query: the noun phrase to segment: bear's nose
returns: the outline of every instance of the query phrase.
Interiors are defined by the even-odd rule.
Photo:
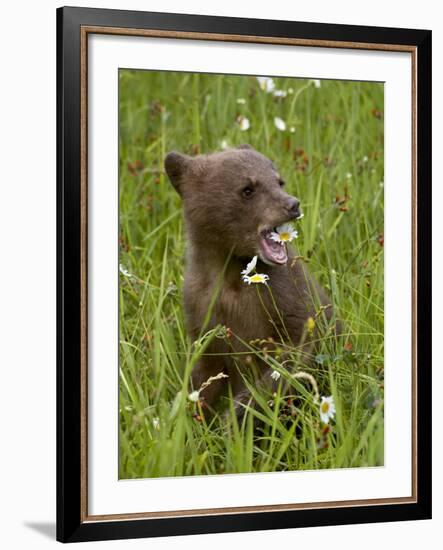
[[[291,216],[298,217],[300,213],[299,207],[300,205],[300,201],[296,198],[293,197],[289,198],[286,204],[286,208],[288,212]]]

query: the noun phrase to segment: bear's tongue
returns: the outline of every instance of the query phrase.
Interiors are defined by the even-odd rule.
[[[274,241],[270,236],[272,231],[268,231],[263,233],[261,237],[261,250],[265,260],[267,260],[271,263],[282,265],[286,263],[288,258],[285,244]]]

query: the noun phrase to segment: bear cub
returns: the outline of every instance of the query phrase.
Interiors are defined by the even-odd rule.
[[[235,148],[196,157],[192,157],[176,152],[170,152],[165,159],[165,170],[172,184],[182,198],[187,242],[184,293],[185,318],[188,334],[194,340],[218,324],[229,328],[229,338],[213,338],[194,368],[191,376],[193,389],[198,390],[205,381],[221,372],[228,375],[212,383],[200,392],[201,403],[210,411],[220,404],[220,398],[229,388],[233,395],[236,412],[240,417],[252,400],[244,382],[244,374],[253,375],[255,384],[270,387],[276,383],[271,375],[272,371],[264,361],[248,355],[250,341],[269,340],[269,347],[287,344],[301,347],[309,353],[310,345],[307,338],[306,323],[310,317],[314,318],[322,305],[328,322],[332,315],[329,299],[309,273],[302,261],[295,256],[290,246],[275,242],[269,235],[281,224],[295,220],[301,216],[299,200],[285,192],[283,179],[272,161],[247,144]],[[247,284],[242,280],[241,273],[256,254],[258,258],[256,269],[269,277],[266,284]]]

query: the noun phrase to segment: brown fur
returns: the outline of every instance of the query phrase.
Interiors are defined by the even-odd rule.
[[[256,271],[269,275],[268,289],[265,285],[248,285],[243,282],[240,274],[252,257],[259,252],[259,233],[265,227],[274,227],[299,216],[298,200],[288,195],[282,188],[282,180],[273,163],[248,145],[237,148],[193,158],[174,152],[168,154],[165,160],[165,167],[171,182],[182,197],[187,235],[187,251],[184,296],[187,330],[193,341],[201,335],[202,329],[208,330],[220,324],[230,328],[233,336],[227,340],[215,338],[192,372],[192,387],[197,390],[205,380],[223,371],[230,377],[211,384],[201,394],[210,409],[216,404],[228,380],[238,405],[250,399],[241,374],[252,366],[245,358],[245,344],[255,339],[290,340],[290,344],[297,345],[306,337],[306,322],[309,317],[315,317],[319,306],[330,303],[325,294],[312,278],[301,260],[294,261],[294,254],[289,245],[287,265],[268,265],[259,259]],[[262,362],[255,365],[260,379],[256,383],[270,382],[270,369]],[[204,322],[221,276],[222,280],[209,323],[204,328]],[[254,190],[252,197],[245,197],[243,192],[246,185]],[[269,289],[277,306],[277,313]],[[235,359],[231,352],[239,352]]]

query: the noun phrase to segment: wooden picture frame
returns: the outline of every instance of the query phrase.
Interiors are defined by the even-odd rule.
[[[57,540],[64,542],[287,528],[310,526],[424,519],[431,518],[431,144],[431,31],[325,24],[82,8],[58,8],[57,13],[57,273],[58,277],[57,304]],[[95,516],[88,513],[88,271],[87,250],[88,228],[88,105],[88,36],[92,34],[152,37],[224,42],[367,50],[409,53],[412,66],[412,116],[411,125],[412,147],[412,360],[412,492],[410,496],[364,500],[226,508],[148,513]]]

